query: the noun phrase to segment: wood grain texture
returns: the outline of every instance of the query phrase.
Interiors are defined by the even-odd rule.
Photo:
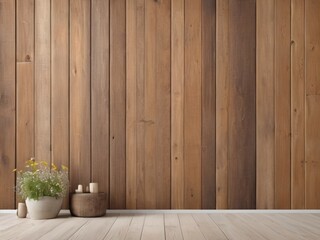
[[[51,5],[51,155],[51,162],[58,166],[62,165],[69,167],[69,29],[68,25],[69,19],[69,3],[63,0],[56,1],[53,1]],[[70,200],[66,198],[63,204],[63,208],[67,208]]]
[[[34,65],[35,73],[34,77],[35,85],[35,158],[37,159],[44,160],[50,163],[51,159],[51,64],[50,60],[51,50],[51,30],[50,24],[51,22],[51,4],[50,0],[35,0],[35,67]]]
[[[228,173],[229,145],[228,147],[229,139],[229,130],[228,126],[229,118],[229,106],[230,70],[229,25],[229,0],[217,0],[216,10],[217,12],[217,20],[216,47],[217,54],[216,63],[216,139],[216,209],[224,209],[228,208]]]
[[[184,207],[184,70],[185,72],[184,65],[185,61],[184,56],[184,0],[177,0],[175,1],[171,1],[171,207],[175,209],[180,209]]]
[[[136,125],[137,117],[137,45],[137,1],[127,0],[126,5],[126,87],[126,156],[126,208],[131,209],[135,209],[137,206],[137,160],[138,162],[137,155],[137,123]]]
[[[290,10],[291,12],[290,0],[286,0],[282,1],[275,1],[275,58],[274,62],[275,70],[275,107],[275,159],[274,157],[275,163],[275,192],[274,207],[277,209],[291,209],[291,189],[290,185],[291,179],[291,152],[291,108],[290,104],[291,102],[290,95],[291,91],[290,60],[290,29],[291,25],[290,18]]]
[[[15,198],[13,190],[15,182],[14,177],[16,176],[11,172],[15,167],[15,150],[16,146],[15,137],[16,131],[15,127],[16,121],[16,108],[15,110],[16,102],[16,98],[15,91],[16,87],[15,78],[16,76],[15,69],[15,1],[11,0],[1,0],[0,4],[0,52],[0,127],[0,195],[2,196],[0,200],[0,209],[7,209],[14,208],[15,204]]]
[[[215,194],[216,190],[216,144],[215,140],[216,132],[216,115],[216,70],[215,68],[216,64],[216,48],[215,50],[216,42],[216,1],[208,0],[204,0],[202,3],[202,21],[201,25],[202,29],[201,41],[202,49],[201,56],[202,54],[202,89],[201,94],[202,98],[201,135],[201,146],[202,144],[201,153],[201,163],[202,169],[201,173],[202,181],[201,183],[202,187],[201,200],[202,198],[202,208],[207,209],[212,209],[216,207],[216,198]]]
[[[255,27],[256,11],[255,0],[242,1],[234,0],[229,1],[229,40],[230,48],[229,53],[232,58],[230,58],[229,119],[228,125],[229,129],[228,144],[229,149],[228,170],[228,208],[256,208],[256,164],[255,157],[256,152],[255,145],[256,141],[255,134],[256,124],[255,119],[256,115],[255,108],[255,93],[256,55],[255,51],[256,45],[256,36]],[[242,29],[242,25],[247,27]]]
[[[292,131],[291,145],[291,208],[295,209],[298,208],[305,208],[305,96],[305,22],[305,8],[304,1],[296,0],[292,0],[291,3],[291,67],[291,133]]]
[[[257,208],[268,209],[274,208],[275,168],[275,119],[274,104],[275,98],[274,94],[275,76],[274,62],[275,58],[275,0],[269,0],[265,1],[257,0],[257,53],[256,92],[257,103],[256,104],[256,120],[257,124],[256,141],[256,159],[257,171],[256,186],[257,192],[256,194]]]
[[[101,0],[95,0],[91,2],[91,83],[91,167],[92,165],[91,171],[92,181],[99,183],[99,191],[109,194],[109,155],[109,111],[110,113],[109,104],[109,77],[110,71],[109,56],[110,52],[109,45],[109,1]],[[109,201],[107,201],[107,206],[109,206]]]
[[[91,179],[90,178],[90,129],[90,1],[87,0],[83,1],[71,0],[70,3],[70,186],[72,191],[77,188],[78,183],[87,187]]]
[[[110,3],[110,208],[124,208],[126,204],[125,195],[126,197],[126,172],[125,168],[126,164],[126,145],[126,116],[125,118],[126,110],[126,57],[125,59],[126,53],[126,39],[125,32],[126,34],[125,8],[126,0],[111,0]]]
[[[185,3],[185,85],[184,120],[184,162],[185,174],[184,179],[185,185],[184,202],[184,208],[201,208],[201,1],[186,0]]]
[[[16,116],[16,168],[19,170],[23,170],[25,165],[25,161],[34,156],[34,113],[35,109],[34,94],[34,37],[34,1],[26,0],[18,0],[16,3],[16,35],[16,63]],[[21,198],[17,197],[16,202],[21,201]]]

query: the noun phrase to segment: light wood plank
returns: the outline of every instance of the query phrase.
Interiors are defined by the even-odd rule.
[[[136,197],[137,199],[137,165],[137,151],[138,147],[137,142],[137,0],[127,0],[126,5],[126,75],[126,147],[126,209],[135,209],[137,206]]]
[[[43,223],[43,220],[36,220],[24,219],[20,219],[16,217],[15,219],[12,219],[6,223],[2,224],[0,228],[0,233],[1,239],[12,240],[16,239],[21,234],[27,231],[30,231],[38,225]]]
[[[51,2],[51,155],[51,162],[58,166],[62,165],[69,167],[70,164],[69,159],[69,86],[69,9],[69,3],[64,0],[56,0]],[[65,198],[62,208],[68,208],[69,203],[69,199]]]
[[[71,239],[78,240],[82,239],[84,240],[89,239],[93,239],[98,240],[102,239],[107,235],[117,218],[117,216],[105,216],[107,217],[96,218],[92,218],[88,221],[76,232],[68,239],[73,240]]]
[[[88,187],[90,180],[90,160],[91,156],[90,151],[90,1],[88,0],[81,1],[75,0],[71,0],[70,3],[70,186],[72,191],[77,188],[78,183]]]
[[[275,185],[275,124],[274,99],[275,71],[274,67],[275,53],[275,0],[257,0],[257,49],[256,96],[257,100],[256,105],[256,120],[257,124],[256,137],[257,173],[256,184],[257,194],[256,192],[257,209],[274,209]]]
[[[199,214],[192,214],[193,217],[200,230],[206,239],[227,239],[223,232],[221,230],[211,218],[207,214],[203,213]]]
[[[125,208],[126,202],[126,176],[125,166],[126,164],[126,150],[126,116],[125,118],[126,110],[126,63],[126,20],[125,16],[126,4],[126,0],[111,0],[110,3],[110,208]]]
[[[201,174],[202,178],[202,209],[214,209],[216,206],[216,146],[215,138],[216,134],[216,77],[216,20],[216,0],[204,0],[202,3],[202,22],[201,24],[202,38],[201,42],[202,46],[202,89],[201,96],[202,94],[201,138],[201,152],[201,158],[202,170]]]
[[[155,239],[153,240],[165,239],[164,219],[164,218],[163,214],[159,214],[155,215],[147,215],[145,221],[143,230],[141,238],[141,240]]]
[[[171,1],[171,43],[172,47],[171,52],[171,122],[171,173],[172,177],[171,182],[171,208],[176,209],[180,209],[184,208],[184,70],[184,16],[184,0]]]
[[[206,239],[204,235],[201,232],[197,224],[193,218],[191,214],[178,214],[179,218],[182,232],[184,240],[190,240],[195,239],[199,240]]]
[[[51,0],[35,0],[35,40],[34,44],[35,48],[35,64],[34,68],[35,74],[34,73],[35,83],[35,154],[35,159],[44,160],[50,163],[51,161],[51,99],[51,62],[50,58],[51,52],[51,30],[50,26],[51,16]]]
[[[291,3],[291,78],[291,131],[292,135],[291,142],[291,208],[296,209],[305,208],[305,10],[304,1],[296,0],[292,0]]]
[[[221,0],[217,0],[216,7],[217,15],[216,32],[216,49],[217,53],[216,64],[216,137],[216,209],[224,209],[228,208],[228,164],[229,158],[228,139],[229,131],[228,127],[229,117],[229,86],[230,82],[229,71],[230,67],[229,52],[229,1]]]
[[[131,222],[132,220],[132,216],[130,216],[120,215],[115,222],[108,233],[104,239],[106,240],[109,239],[118,239],[120,240],[125,239],[127,233]]]
[[[290,32],[291,23],[290,16],[291,9],[290,0],[285,0],[281,1],[275,1],[275,50],[275,59],[274,63],[275,67],[275,201],[275,209],[291,209],[291,189],[290,185],[291,179],[291,171],[290,173],[291,165],[291,118],[291,99],[290,95],[291,91],[290,60],[290,43],[291,39]]]
[[[15,151],[16,145],[15,139],[16,135],[15,127],[16,123],[16,109],[15,111],[16,97],[15,93],[16,89],[15,77],[16,79],[15,68],[15,1],[11,0],[1,0],[0,3],[1,7],[0,12],[0,80],[0,138],[0,197],[0,209],[7,209],[14,208],[15,204],[15,197],[13,189],[15,182],[14,177],[16,176],[11,172],[15,167],[16,155]]]
[[[179,218],[177,214],[166,214],[164,215],[165,233],[165,238],[168,240],[183,240],[182,232]]]
[[[99,191],[109,193],[109,124],[109,61],[109,55],[110,51],[109,46],[109,0],[93,0],[91,3],[91,13],[92,15],[91,22],[91,101],[91,163],[92,167],[91,171],[92,181],[99,183]],[[109,201],[107,201],[107,209],[109,206]]]
[[[145,215],[134,215],[131,222],[126,235],[125,240],[140,240],[141,238],[142,233],[144,225],[145,219]]]
[[[320,209],[320,191],[318,191],[320,184],[320,158],[319,160],[320,153],[320,130],[319,126],[320,112],[320,95],[310,95],[306,97],[306,190],[306,209]]]
[[[184,167],[185,171],[184,178],[184,208],[191,209],[201,208],[201,0],[186,0],[185,3],[185,78],[184,101]]]

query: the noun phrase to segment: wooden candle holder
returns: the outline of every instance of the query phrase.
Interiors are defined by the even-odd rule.
[[[107,198],[106,193],[77,193],[75,194],[71,194],[70,201],[70,209],[71,213],[73,216],[82,217],[95,217],[104,216],[106,213],[106,208],[107,204],[106,200]]]

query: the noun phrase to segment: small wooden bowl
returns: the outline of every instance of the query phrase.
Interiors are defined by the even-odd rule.
[[[95,217],[104,216],[106,213],[106,193],[75,193],[77,194],[72,194],[70,198],[70,209],[71,213],[73,216],[82,217]]]

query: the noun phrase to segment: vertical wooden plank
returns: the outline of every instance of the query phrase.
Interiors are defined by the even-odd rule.
[[[16,88],[15,79],[15,0],[1,0],[0,3],[0,80],[0,138],[0,193],[1,197],[0,202],[0,209],[8,209],[16,207],[14,201],[15,201],[13,188],[15,183],[14,176],[12,171],[15,167],[15,125],[16,121],[15,114],[16,113],[15,106],[16,102],[15,97],[15,86]]]
[[[274,95],[275,75],[274,63],[275,57],[275,0],[258,0],[257,3],[257,60],[256,85],[256,97],[257,101],[256,106],[256,122],[257,126],[256,135],[256,154],[257,174],[256,183],[257,195],[256,193],[257,208],[262,209],[274,209],[274,200],[275,180],[274,176],[275,164],[275,121],[274,103],[275,99]]]
[[[138,148],[137,141],[137,123],[136,125],[137,116],[137,60],[137,0],[127,0],[126,3],[126,73],[126,145],[126,208],[131,209],[135,209],[137,206],[136,198],[137,198],[137,149]]]
[[[92,181],[98,182],[100,191],[109,193],[109,1],[101,0],[92,0],[91,5],[91,63],[91,122],[91,143]]]
[[[34,103],[34,0],[17,0],[16,4],[16,42],[16,59],[17,63],[16,68],[16,101],[17,113],[16,117],[17,121],[16,130],[16,166],[20,171],[25,165],[25,161],[34,156],[34,112],[35,108]]]
[[[319,172],[320,168],[320,158],[319,160],[320,153],[319,149],[320,139],[319,121],[320,117],[320,74],[319,70],[320,58],[320,49],[319,51],[320,43],[319,41],[320,37],[320,31],[319,22],[320,18],[319,14],[320,8],[320,2],[315,0],[307,0],[305,5],[306,9],[305,11],[306,15],[306,90],[306,160],[306,209],[320,209],[320,195],[318,190],[320,183],[320,176]]]
[[[290,24],[290,17],[291,7],[290,0],[285,0],[281,1],[275,1],[275,60],[274,64],[275,68],[275,201],[275,209],[290,209],[291,207],[290,194],[291,196],[290,188],[291,189],[290,185],[291,179],[290,175],[291,163],[291,142],[290,137],[291,127],[291,117],[290,119],[291,109],[290,90],[291,86],[290,65]]]
[[[126,39],[125,35],[126,31],[126,9],[125,0],[111,0],[110,3],[110,208],[125,208],[126,202],[125,198],[126,192],[126,178],[125,176],[126,172],[125,168],[126,164],[125,162],[126,136],[126,116],[125,118],[126,110],[126,80],[125,82],[126,74],[126,67],[125,63],[126,51]]]
[[[136,54],[137,52],[136,61],[136,73],[137,89],[136,87],[137,95],[137,114],[136,118],[137,132],[137,208],[145,208],[145,157],[144,153],[145,143],[145,132],[143,118],[144,120],[144,110],[145,92],[145,88],[144,84],[145,80],[145,0],[137,0],[136,16],[137,31],[136,35],[137,43],[137,47]]]
[[[291,3],[291,67],[291,130],[292,134],[291,145],[291,208],[295,209],[298,208],[305,208],[305,2],[301,0],[292,0]]]
[[[217,53],[216,64],[216,209],[224,209],[228,208],[228,168],[229,150],[228,141],[229,131],[228,127],[229,117],[229,87],[230,81],[229,72],[230,68],[229,59],[229,0],[217,0],[216,5],[217,22],[216,26],[217,30],[216,39],[216,49]]]
[[[81,1],[75,0],[71,0],[70,3],[70,178],[71,190],[74,190],[78,184],[88,185],[90,181],[90,0],[85,0]]]
[[[64,165],[69,167],[69,26],[69,2],[64,0],[56,0],[51,2],[51,110],[51,135],[52,152],[51,161],[58,166]],[[64,200],[63,208],[68,208],[69,197]]]
[[[172,178],[171,185],[171,208],[176,209],[180,209],[184,208],[184,70],[184,0],[171,1],[171,89],[172,87],[171,94],[171,174]]]
[[[306,162],[307,160],[306,169],[306,209],[320,209],[320,192],[318,191],[320,183],[320,160],[319,158],[320,154],[320,150],[319,146],[320,142],[320,131],[319,127],[320,111],[320,95],[311,95],[306,98],[307,107],[306,112]]]
[[[202,130],[202,150],[201,148],[202,166],[202,208],[207,209],[213,209],[216,205],[216,197],[215,193],[216,189],[216,162],[215,157],[216,153],[215,145],[216,147],[215,138],[216,134],[215,129],[216,121],[215,117],[216,107],[215,109],[216,101],[215,88],[216,84],[215,79],[216,74],[215,70],[216,62],[215,56],[216,30],[215,28],[216,24],[216,1],[208,0],[204,0],[202,3],[202,74],[202,120],[201,124]]]
[[[50,162],[51,158],[51,92],[51,72],[50,53],[51,44],[50,40],[51,36],[50,27],[51,16],[50,11],[51,5],[50,0],[35,0],[35,76],[34,74],[35,82],[35,158]]]
[[[144,118],[140,120],[143,122],[145,134],[145,146],[144,150],[145,168],[145,208],[156,208],[156,155],[155,157],[156,149],[156,140],[155,142],[156,134],[156,86],[156,66],[157,62],[156,57],[156,5],[155,1],[146,1],[145,4],[145,78],[144,87],[145,91],[144,112]]]
[[[170,30],[171,0],[156,1],[156,12],[157,16],[156,25],[157,32],[156,33],[156,55],[157,59],[156,70],[156,137],[156,150],[155,154],[156,158],[156,198],[157,200],[156,209],[170,209],[171,203],[170,205],[171,192],[170,188],[171,178],[170,144],[171,138],[170,123],[171,113],[170,115],[171,91],[171,76],[170,78],[171,61],[170,57],[171,51],[171,46],[170,41],[171,37]]]
[[[201,0],[186,0],[185,3],[185,95],[184,130],[184,141],[185,179],[185,208],[192,208],[197,209],[201,208]]]
[[[255,0],[242,1],[236,0],[229,0],[229,24],[230,64],[229,107],[229,120],[228,125],[229,129],[228,144],[229,149],[228,176],[228,207],[237,209],[244,208],[256,208],[256,163],[255,159],[256,151],[255,147],[256,141],[255,134],[256,125],[255,120],[256,116],[255,109],[255,98],[256,56],[256,30],[256,7]]]
[[[306,15],[306,73],[307,77],[306,82],[306,91],[307,95],[320,95],[320,70],[319,66],[320,60],[320,41],[319,43],[320,35],[320,29],[319,25],[320,17],[319,13],[320,9],[320,2],[316,0],[306,0],[306,11],[305,9]]]

